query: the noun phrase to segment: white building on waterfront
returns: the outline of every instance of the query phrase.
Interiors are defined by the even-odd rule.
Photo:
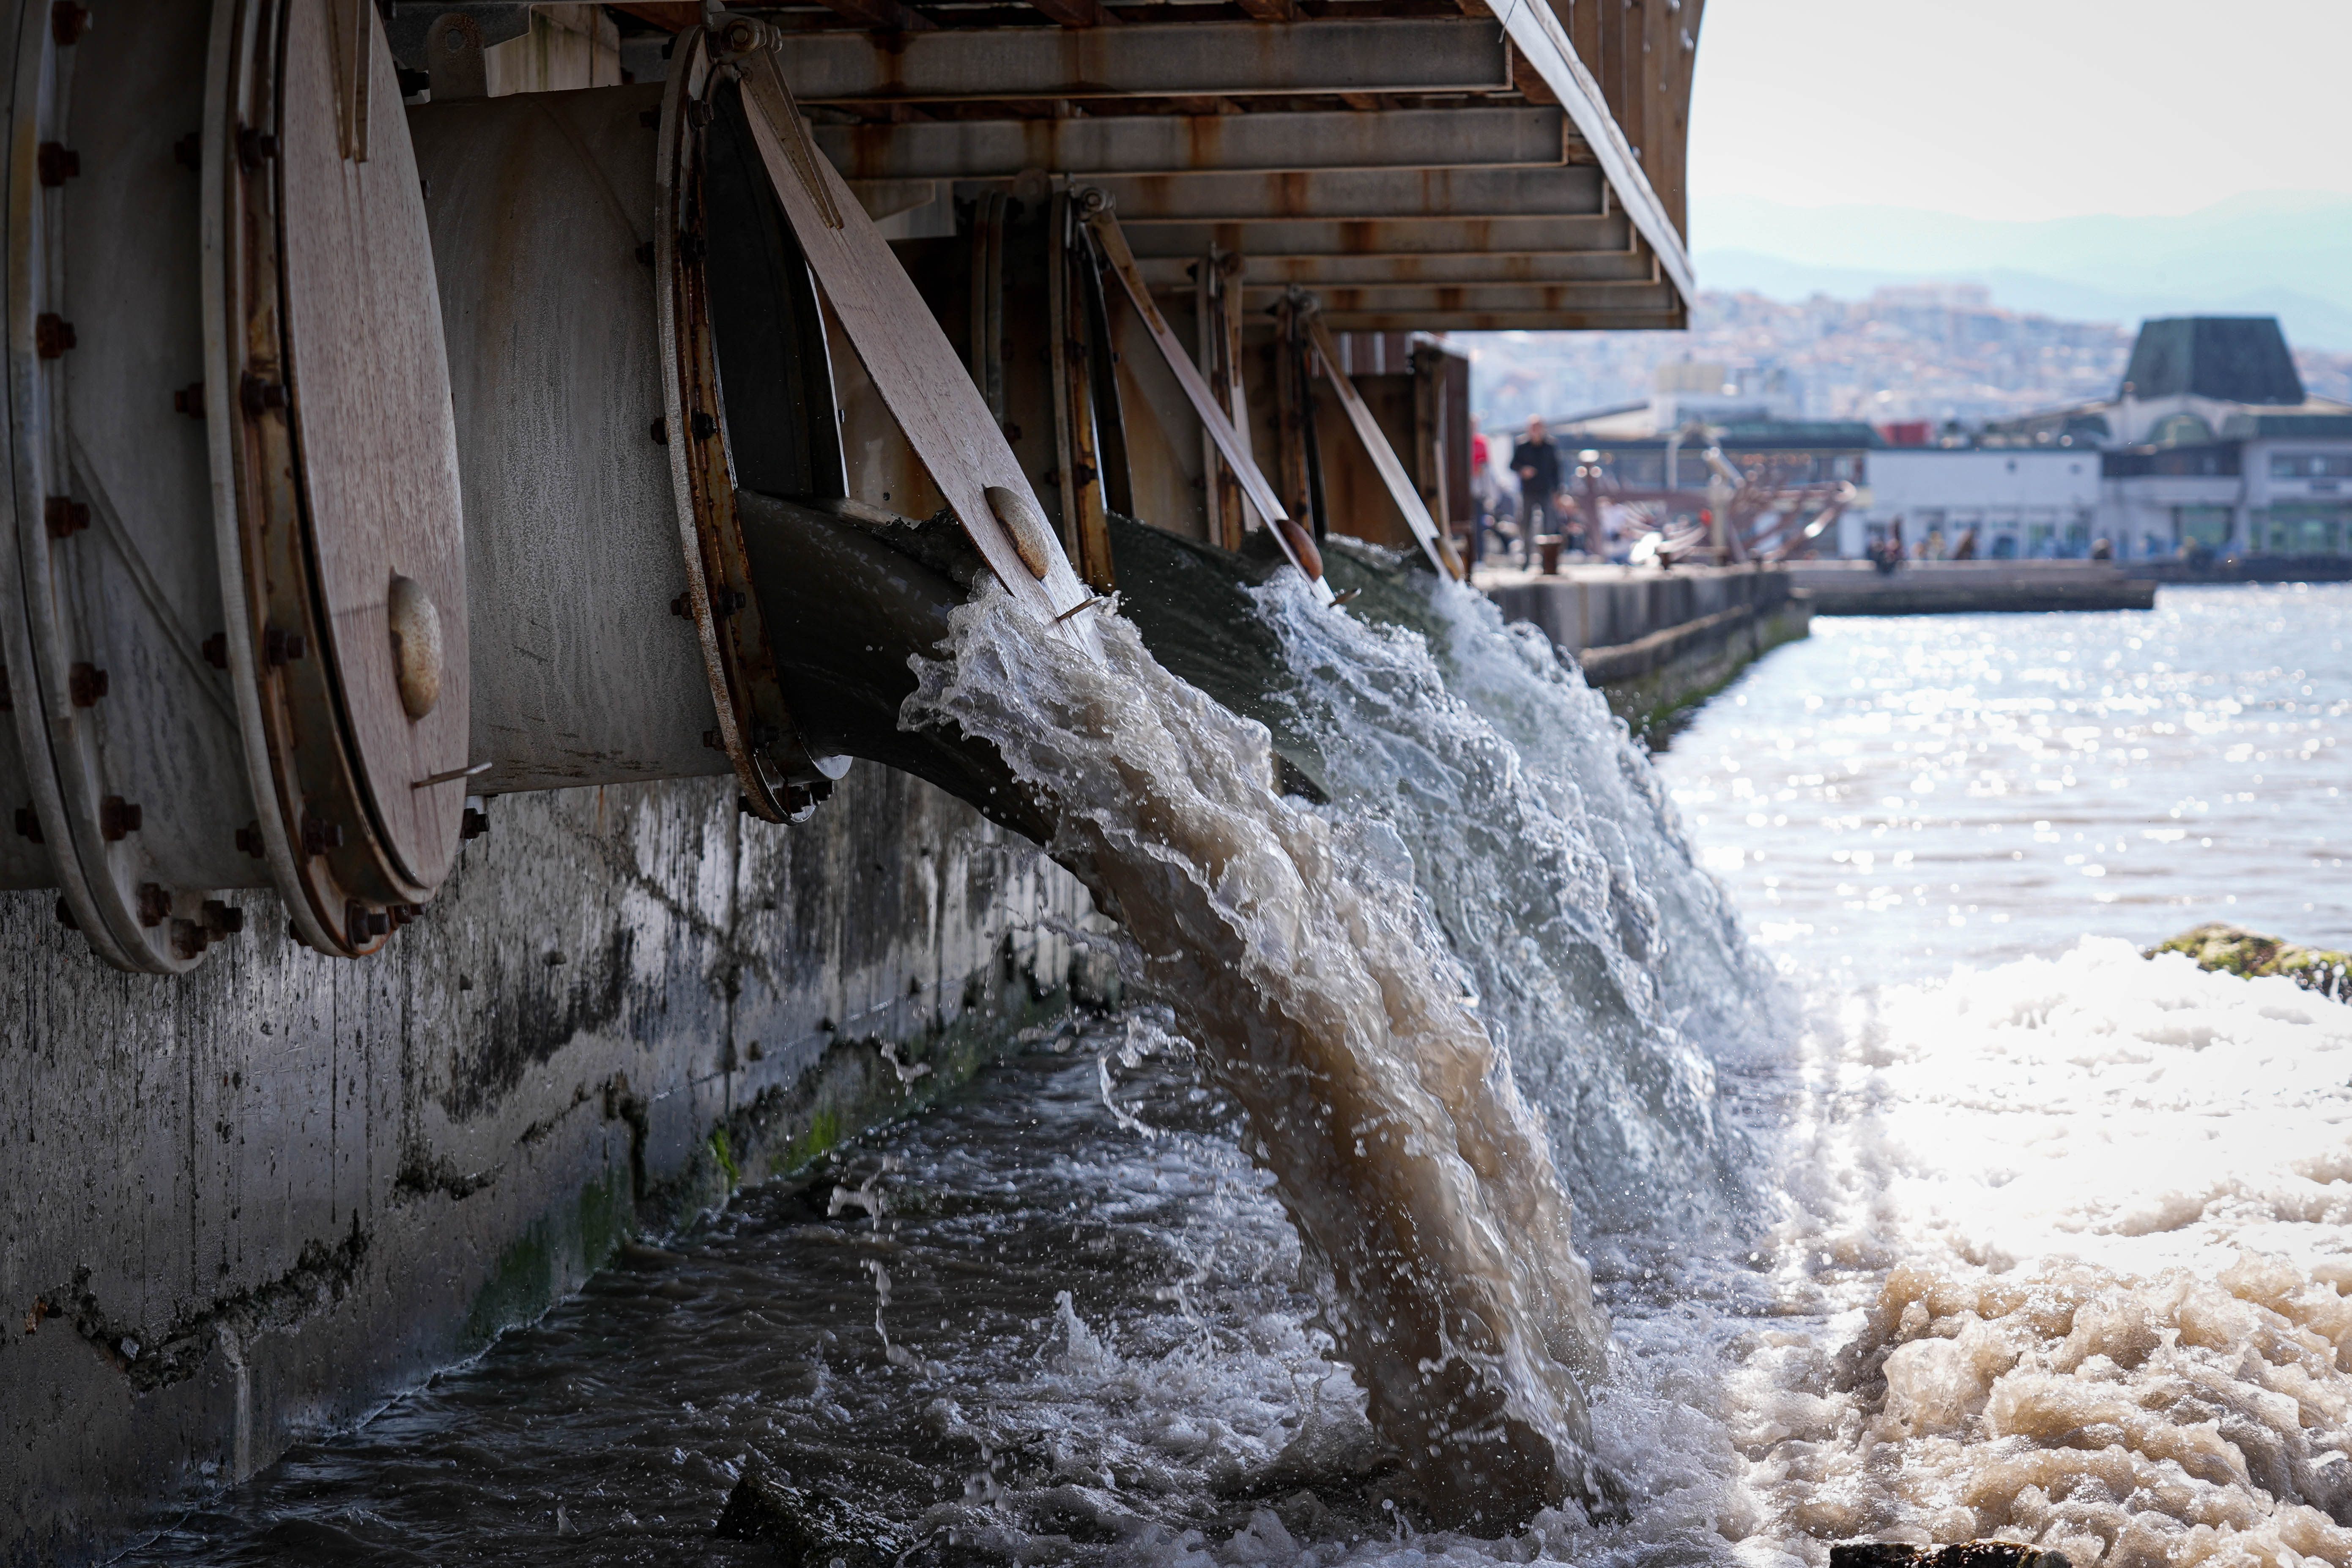
[[[2275,318],[2194,316],[2144,322],[2116,396],[1988,426],[1965,447],[1892,447],[1870,452],[1870,482],[1858,508],[1841,521],[1840,553],[1856,554],[1902,520],[1906,546],[1939,533],[1948,549],[1972,526],[1979,556],[2080,556],[2103,537],[2120,558],[2172,558],[2186,551],[2216,555],[2329,555],[2352,553],[2352,405],[2308,397]]]
[[[1841,517],[1839,554],[1859,557],[1874,538],[1891,535],[1898,521],[1908,547],[1938,538],[1947,553],[1971,533],[1979,558],[2020,558],[2084,555],[2095,535],[2101,492],[2101,453],[2085,447],[1954,448],[1927,446],[1879,447],[1865,454],[1865,503]]]

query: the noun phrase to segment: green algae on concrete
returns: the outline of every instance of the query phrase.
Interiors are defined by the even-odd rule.
[[[522,1237],[507,1247],[476,1294],[466,1320],[461,1341],[469,1350],[486,1346],[505,1329],[538,1318],[555,1300],[579,1287],[636,1229],[627,1169],[610,1170],[603,1179],[583,1186],[572,1203],[530,1223]]]
[[[2211,922],[2195,927],[2147,951],[2149,959],[2166,952],[2189,955],[2202,970],[2225,972],[2245,977],[2284,976],[2302,987],[2333,998],[2352,1000],[2352,953],[2310,948],[2226,923]]]
[[[769,1088],[738,1105],[691,1148],[682,1167],[666,1180],[647,1182],[638,1157],[583,1187],[575,1205],[541,1217],[504,1251],[472,1302],[462,1338],[466,1353],[478,1352],[509,1328],[533,1321],[608,1262],[625,1241],[677,1234],[724,1205],[743,1186],[798,1173],[864,1132],[920,1110],[965,1083],[992,1058],[1060,1024],[1074,1010],[1116,1006],[1120,986],[1110,966],[1080,964],[1063,985],[1052,985],[1006,962],[994,995],[967,990],[965,1011],[908,1039],[836,1038],[793,1084]],[[625,1079],[608,1088],[608,1119],[627,1124],[642,1138],[642,1110],[632,1118]]]

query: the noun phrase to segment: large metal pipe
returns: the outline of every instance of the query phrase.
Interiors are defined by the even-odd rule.
[[[442,881],[456,847],[466,754],[465,595],[454,453],[431,271],[392,62],[373,10],[310,0],[223,0],[208,9],[163,0],[121,0],[96,28],[79,5],[11,6],[7,194],[10,548],[0,552],[0,641],[15,741],[0,768],[10,831],[0,883],[59,888],[58,913],[110,963],[149,973],[179,973],[243,922],[220,891],[275,885],[299,937],[333,954],[368,952]]]
[[[667,84],[436,103],[410,111],[442,284],[476,598],[474,752],[489,765],[476,787],[489,792],[735,773],[755,814],[779,821],[803,814],[845,763],[807,745],[777,677],[778,636],[750,581],[737,482],[811,497],[844,493],[840,447],[823,324],[808,272],[749,146],[739,90],[721,76],[683,68]]]

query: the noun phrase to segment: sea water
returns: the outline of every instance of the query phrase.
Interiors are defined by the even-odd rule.
[[[1198,1018],[1150,1011],[1068,1032],[1006,1063],[954,1105],[881,1134],[814,1178],[752,1193],[669,1251],[633,1247],[581,1297],[345,1437],[299,1449],[265,1479],[156,1543],[156,1555],[218,1561],[758,1561],[768,1549],[711,1540],[718,1505],[751,1466],[856,1495],[940,1551],[985,1561],[1267,1563],[1507,1559],[1647,1563],[1822,1559],[1834,1539],[1951,1540],[1994,1532],[2063,1547],[2079,1563],[2352,1561],[2345,1531],[2352,1269],[2352,1010],[2274,981],[2245,982],[2068,931],[2030,955],[1946,948],[1937,965],[1864,980],[1777,944],[1779,1003],[1703,868],[1772,842],[1742,811],[1731,835],[1673,756],[1663,784],[1571,676],[1470,597],[1437,590],[1420,635],[1320,626],[1275,584],[1259,607],[1310,673],[1308,703],[1363,739],[1316,819],[1444,934],[1454,987],[1513,1068],[1570,1191],[1610,1327],[1591,1393],[1591,1447],[1622,1494],[1613,1510],[1565,1500],[1500,1540],[1428,1529],[1340,1356],[1330,1292],[1197,1033]],[[1749,712],[1788,666],[1769,660],[1701,724]],[[2009,644],[2079,639],[2084,616],[2014,620]],[[2308,647],[2336,635],[2340,679],[2341,622],[2321,615],[2278,634]],[[1759,994],[1727,1001],[1691,977],[1711,971]]]

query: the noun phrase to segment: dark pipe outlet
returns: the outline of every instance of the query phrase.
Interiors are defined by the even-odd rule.
[[[1051,803],[1015,779],[993,747],[956,734],[899,729],[898,710],[917,686],[909,658],[935,655],[950,636],[950,617],[984,566],[951,521],[927,524],[853,520],[833,510],[843,503],[801,503],[739,490],[736,502],[755,585],[787,704],[811,753],[852,755],[916,774],[972,805],[992,819],[1043,845],[1053,837],[1055,816]]]
[[[739,490],[738,512],[787,703],[812,754],[849,754],[911,773],[975,805],[992,819],[1045,845],[1055,824],[1053,804],[1014,779],[992,747],[952,733],[901,731],[897,715],[916,684],[908,658],[933,654],[949,638],[950,616],[987,569],[959,528],[945,518],[921,524],[853,502],[785,500]],[[1295,684],[1276,635],[1254,616],[1247,593],[1280,565],[1278,557],[1256,560],[1198,544],[1113,514],[1110,524],[1122,589],[1122,608],[1156,659],[1226,707],[1265,724],[1273,735],[1279,789],[1319,801],[1326,798],[1321,754],[1296,722]]]

